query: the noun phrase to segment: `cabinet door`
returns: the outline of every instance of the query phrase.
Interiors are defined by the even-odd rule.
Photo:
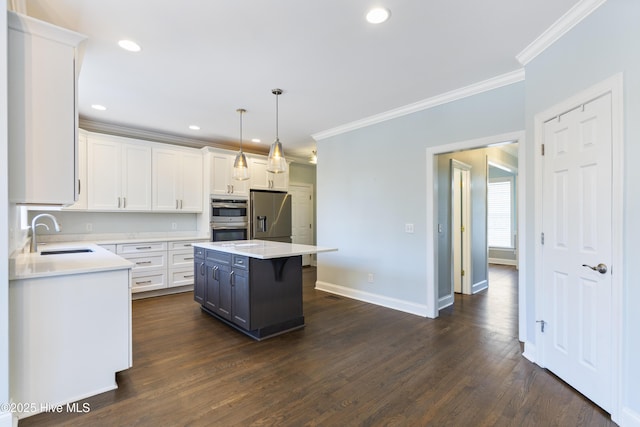
[[[219,279],[219,297],[217,313],[222,317],[228,320],[232,320],[231,316],[232,306],[231,279],[231,268],[227,265],[219,265],[218,275]]]
[[[284,191],[288,191],[289,183],[289,167],[286,163],[286,171],[282,173],[277,174],[269,173],[269,177],[271,181],[271,187],[273,190]]]
[[[205,262],[203,258],[197,258],[194,263],[194,300],[200,304],[204,304],[206,289],[206,282],[207,278],[206,273],[206,267]]]
[[[122,203],[121,194],[121,144],[108,140],[99,139],[89,136],[87,144],[87,159],[88,175],[87,179],[88,203],[88,208],[98,210],[110,210],[119,209]]]
[[[151,210],[151,147],[147,145],[127,144],[122,144],[122,170],[123,174],[122,179],[122,208],[126,210],[135,211],[146,211]]]
[[[250,295],[249,288],[248,271],[244,270],[234,269],[231,279],[232,287],[232,321],[236,324],[250,331]]]
[[[202,212],[203,208],[203,155],[199,152],[190,153],[186,152],[182,154],[181,170],[182,168],[182,178],[181,183],[182,191],[180,204],[181,210],[193,212]]]
[[[217,312],[219,301],[219,291],[220,285],[219,276],[219,265],[215,264],[207,263],[205,264],[204,273],[205,276],[204,281],[204,298],[203,305],[205,307],[213,312]],[[198,276],[200,272],[196,272],[197,276],[195,288],[198,286]]]
[[[212,194],[223,195],[230,194],[231,190],[230,185],[230,179],[232,172],[232,166],[233,164],[230,158],[229,154],[213,152],[215,153],[211,153],[211,183],[210,181],[211,188],[210,190]]]
[[[252,158],[250,161],[251,168],[250,187],[253,189],[270,189],[270,182],[269,175],[271,175],[267,173],[267,162],[266,158]]]
[[[174,150],[157,148],[153,147],[153,167],[152,190],[153,210],[174,211],[179,209],[179,201],[180,197],[178,187],[180,180],[180,158],[179,153]]]

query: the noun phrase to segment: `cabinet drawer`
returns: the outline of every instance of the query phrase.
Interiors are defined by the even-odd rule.
[[[161,271],[145,275],[133,275],[131,292],[133,293],[165,288],[167,287],[166,273]]]
[[[212,250],[206,250],[206,259],[209,261],[214,261],[223,264],[231,265],[231,254]]]
[[[244,256],[237,255],[233,255],[233,260],[232,264],[234,269],[248,269],[248,257]]]
[[[189,269],[182,268],[180,269],[169,269],[169,280],[168,287],[173,287],[190,285],[194,285],[194,269],[193,267]]]
[[[168,242],[168,249],[171,250],[179,250],[188,249],[192,250],[193,248],[192,243],[201,242],[206,242],[207,240],[202,239],[204,240],[174,241]]]
[[[200,258],[204,258],[205,256],[205,249],[200,247],[194,247],[193,252],[195,257]]]
[[[167,243],[163,241],[161,242],[144,243],[126,244],[117,244],[117,254],[134,254],[143,252],[147,252],[166,251],[167,247]]]
[[[193,266],[194,258],[194,250],[181,250],[179,251],[169,251],[169,267],[176,267]]]
[[[122,256],[130,261],[134,263],[133,272],[134,274],[140,271],[147,271],[149,270],[166,268],[166,253],[149,253],[151,254],[127,255]]]

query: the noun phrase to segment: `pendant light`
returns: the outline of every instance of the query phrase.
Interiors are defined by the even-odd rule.
[[[280,142],[278,134],[278,96],[283,93],[282,89],[275,88],[277,89],[272,89],[272,93],[276,96],[276,139],[271,146],[268,157],[267,167],[267,171],[273,173],[282,173],[286,171],[286,163],[281,142]]]
[[[249,174],[247,161],[246,157],[243,152],[242,147],[242,116],[247,110],[241,108],[236,110],[240,115],[240,150],[236,156],[233,167],[233,178],[237,180],[245,180],[249,179]]]

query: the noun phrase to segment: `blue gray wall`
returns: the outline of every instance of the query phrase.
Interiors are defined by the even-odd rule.
[[[423,306],[427,303],[426,239],[435,239],[426,224],[427,208],[432,202],[426,200],[426,148],[445,144],[524,130],[524,84],[522,82],[329,138],[318,142],[317,190],[318,212],[318,244],[339,247],[338,253],[319,254],[318,281],[334,284],[358,292],[365,292],[381,298]],[[405,223],[414,224],[414,234],[405,233]],[[374,273],[374,283],[368,283],[368,273]]]
[[[640,288],[634,275],[640,252],[636,244],[640,234],[640,223],[634,219],[640,218],[640,193],[633,186],[640,182],[640,168],[635,164],[640,158],[640,33],[640,0],[608,0],[602,6],[526,66],[526,127],[527,141],[534,141],[534,115],[619,72],[624,73],[624,150],[625,154],[624,177],[624,227],[623,314],[624,321],[623,332],[623,405],[640,417],[640,393],[637,388],[640,383],[640,309]],[[527,234],[531,236],[534,230],[533,146],[528,143],[527,150],[528,191]],[[528,268],[527,292],[529,337],[533,338],[535,298],[533,268]],[[533,265],[534,242],[529,240],[527,264]]]

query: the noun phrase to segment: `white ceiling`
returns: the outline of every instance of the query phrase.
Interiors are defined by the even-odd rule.
[[[248,110],[243,119],[243,139],[260,138],[266,147],[275,139],[275,97],[270,90],[277,87],[284,89],[279,101],[279,135],[288,156],[308,157],[316,145],[311,135],[519,69],[517,55],[579,0],[164,0],[26,0],[27,12],[33,16],[89,36],[79,82],[79,111],[83,119],[211,141],[239,141],[239,107]],[[363,19],[368,9],[376,4],[392,10],[388,22],[374,26]],[[144,50],[135,54],[120,49],[116,43],[124,37],[138,42]],[[89,107],[93,104],[104,104],[108,109],[101,113]],[[201,131],[188,130],[190,124],[200,125]]]

